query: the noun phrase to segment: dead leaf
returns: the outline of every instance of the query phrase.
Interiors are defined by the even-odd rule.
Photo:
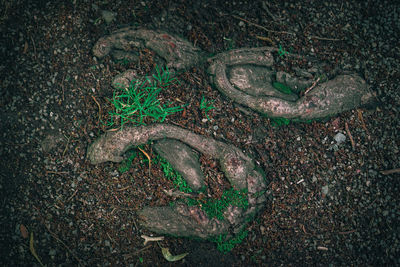
[[[30,246],[30,251],[32,254],[37,260],[41,266],[44,266],[38,256],[35,250],[34,245],[34,239],[33,232],[31,232],[30,239],[30,243],[29,248]]]
[[[187,253],[185,253],[174,256],[170,253],[168,248],[160,248],[162,249],[162,253],[164,257],[167,261],[172,262],[177,261],[182,259],[187,255],[189,254]]]
[[[262,40],[268,42],[273,45],[275,46],[275,44],[270,38],[262,36],[256,36],[257,39]]]
[[[29,235],[27,228],[22,224],[20,224],[20,231],[23,238],[26,239],[30,236]]]
[[[26,40],[24,46],[23,54],[26,54],[28,50],[28,43]]]
[[[137,147],[147,158],[149,162],[148,165],[149,163],[149,176],[151,176],[151,159],[149,155],[142,149],[139,147]]]

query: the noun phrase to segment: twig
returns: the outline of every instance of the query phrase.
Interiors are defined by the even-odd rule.
[[[121,203],[117,196],[115,195],[113,195],[114,197],[118,202],[118,203],[122,204]]]
[[[129,188],[131,186],[126,186],[126,187],[118,189],[116,190],[119,191],[123,191]]]
[[[352,148],[354,152],[355,149],[355,143],[353,138],[349,129],[348,123],[346,121],[345,123],[345,129],[348,135],[351,142]]]
[[[308,234],[305,229],[305,227],[302,223],[301,226],[301,227],[304,233],[307,234]]]
[[[53,237],[55,239],[63,245],[73,257],[77,260],[78,264],[78,266],[84,266],[86,265],[82,264],[81,260],[76,256],[66,244],[55,235],[46,224],[44,224],[48,231]]]
[[[164,240],[164,236],[156,237],[150,237],[146,235],[141,235],[142,238],[146,240],[144,240],[144,245],[145,245],[149,242],[161,241]]]
[[[271,39],[267,37],[261,36],[256,35],[256,37],[257,39],[269,42],[271,45],[275,46],[275,44]]]
[[[132,253],[137,254],[151,247],[151,245],[147,246]]]
[[[137,148],[148,158],[149,162],[149,176],[151,176],[151,159],[149,155],[143,150],[139,147]]]
[[[348,230],[350,231],[339,232],[337,233],[345,235],[346,234],[354,233],[356,230]]]
[[[381,171],[381,174],[386,175],[397,173],[400,173],[400,168],[395,168],[397,169],[393,169]]]
[[[345,39],[341,38],[343,39],[332,38],[328,38],[315,36],[310,36],[308,37],[313,38],[318,40],[331,41],[341,41]]]
[[[111,237],[107,231],[106,234],[109,238],[114,244],[117,244],[115,240],[112,238]]]
[[[101,107],[99,103],[93,95],[91,95],[91,96],[98,106],[99,109],[98,122],[100,122],[101,116]]]
[[[172,191],[172,189],[168,190],[163,189],[164,192],[169,196],[175,196],[180,197],[178,196],[189,197],[196,197],[197,194],[183,193],[185,192],[176,191]]]
[[[268,29],[262,26],[255,23],[254,23],[242,18],[235,15],[231,15],[235,18],[243,21],[249,24],[250,25],[251,25],[266,31],[269,32],[283,34],[297,35],[295,33],[283,31],[276,31]]]
[[[65,101],[65,93],[64,90],[65,92],[64,87],[65,73],[64,75],[61,82],[62,94],[62,101]]]
[[[71,137],[70,135],[67,139],[67,143],[63,152],[62,156],[63,158],[66,152],[67,152],[69,143],[71,138]]]
[[[363,118],[362,111],[359,109],[357,109],[357,112],[358,118],[360,121],[363,128],[364,129],[368,136],[368,140],[372,139],[371,138],[371,137],[366,126]]]
[[[305,95],[314,88],[319,81],[320,79],[320,77],[318,77],[318,78],[312,85],[312,86],[305,91],[304,94]]]
[[[149,248],[153,246],[149,245],[145,247],[137,250],[133,252],[128,253],[130,254],[125,254],[123,255],[125,260],[132,258],[133,256],[138,254],[144,251],[145,250],[149,249]]]
[[[69,172],[63,171],[58,172],[56,171],[46,171],[46,174],[60,174],[58,175],[65,174],[69,174]]]
[[[271,18],[275,21],[277,21],[277,18],[269,11],[269,7],[267,5],[267,1],[263,1],[262,3],[262,7]],[[280,20],[282,20],[281,18]]]
[[[68,202],[75,196],[78,191],[79,188],[77,188],[73,194],[67,199],[67,203]]]
[[[30,38],[33,44],[34,50],[34,58],[37,59],[36,47],[35,44],[34,40],[30,34]]]

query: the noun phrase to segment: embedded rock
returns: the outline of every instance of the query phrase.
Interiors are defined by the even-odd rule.
[[[132,80],[134,80],[138,79],[138,75],[137,75],[136,71],[132,70],[133,69],[129,69],[124,72],[118,75],[116,75],[112,82],[111,86],[116,89],[120,89],[121,88],[125,89],[129,87],[131,83]]]

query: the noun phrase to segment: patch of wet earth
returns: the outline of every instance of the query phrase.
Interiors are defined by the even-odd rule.
[[[48,1],[35,2],[15,0],[1,2],[0,38],[1,198],[1,263],[6,266],[40,266],[30,250],[29,238],[33,232],[33,246],[39,259],[47,266],[65,265],[104,266],[168,265],[161,252],[160,246],[169,248],[172,254],[190,253],[177,264],[190,266],[295,265],[399,265],[400,244],[399,215],[400,122],[399,61],[400,5],[390,1],[337,2],[325,1],[225,1]],[[86,148],[108,128],[102,123],[109,119],[112,78],[130,68],[142,75],[151,74],[155,66],[152,51],[142,51],[139,62],[114,62],[109,56],[99,62],[92,54],[92,47],[100,37],[126,25],[157,29],[181,36],[211,55],[234,48],[268,46],[281,47],[291,53],[302,55],[304,60],[276,56],[278,69],[294,73],[298,67],[306,68],[323,61],[327,72],[353,71],[363,76],[377,95],[381,105],[372,109],[356,109],[320,122],[290,124],[275,128],[271,120],[236,104],[211,87],[203,65],[178,74],[179,84],[162,93],[162,99],[185,103],[184,111],[166,118],[166,122],[186,128],[196,133],[234,144],[253,157],[266,174],[268,183],[268,206],[247,226],[248,236],[228,254],[219,253],[214,243],[173,237],[144,245],[141,236],[153,234],[138,225],[136,212],[146,206],[166,205],[175,199],[164,192],[175,186],[163,176],[160,166],[152,166],[150,172],[144,154],[135,158],[129,171],[120,174],[117,163],[90,165],[86,159]],[[200,160],[210,196],[219,196],[227,186],[215,160],[202,156]],[[215,108],[206,115],[199,107],[203,96],[212,101]],[[156,157],[150,145],[142,147],[152,157]]]

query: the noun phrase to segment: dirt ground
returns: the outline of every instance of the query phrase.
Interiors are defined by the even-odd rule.
[[[400,93],[399,89],[400,5],[394,1],[177,1],[119,1],[115,0],[31,1],[0,1],[0,121],[1,133],[0,144],[1,210],[0,263],[4,266],[41,266],[34,253],[45,266],[272,266],[278,265],[347,266],[400,265],[399,193],[400,181]],[[377,95],[380,104],[372,109],[355,109],[323,121],[275,126],[273,121],[233,102],[210,85],[205,66],[198,66],[176,75],[180,83],[162,92],[162,100],[185,104],[184,110],[166,118],[166,122],[218,140],[234,144],[253,157],[267,175],[269,204],[246,228],[248,233],[245,239],[228,253],[219,252],[213,242],[166,236],[163,241],[144,244],[141,235],[153,235],[138,224],[137,211],[146,206],[167,205],[173,199],[164,192],[175,187],[165,176],[159,164],[153,164],[150,169],[145,155],[139,149],[129,171],[121,173],[117,162],[92,165],[86,160],[86,148],[109,128],[101,122],[108,121],[113,91],[110,85],[113,77],[129,68],[136,70],[140,75],[151,75],[155,69],[154,54],[149,50],[141,50],[139,62],[117,62],[108,56],[101,60],[95,58],[91,51],[98,38],[126,25],[162,30],[185,38],[211,56],[234,48],[272,46],[301,56],[297,59],[276,55],[276,69],[294,73],[300,68],[309,69],[316,62],[323,62],[327,73],[355,72],[362,76]],[[215,160],[201,155],[200,159],[210,196],[219,197],[228,186]],[[167,247],[173,255],[189,253],[183,260],[171,264],[164,258],[160,247]],[[203,97],[213,102],[215,108],[206,113],[199,108]],[[155,154],[150,144],[142,148],[154,160]],[[344,135],[346,140],[337,142]]]

